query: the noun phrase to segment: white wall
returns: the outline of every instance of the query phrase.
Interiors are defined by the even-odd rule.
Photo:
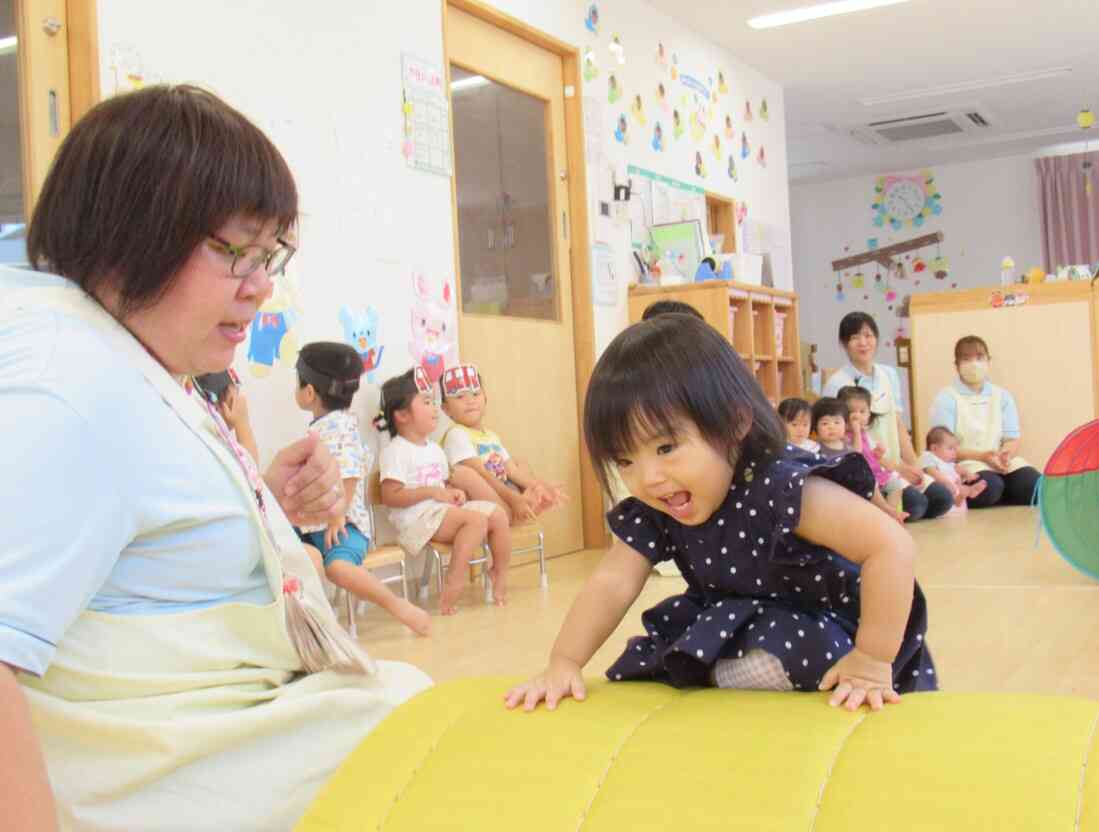
[[[297,178],[301,195],[300,253],[291,268],[300,340],[341,339],[339,307],[373,305],[381,311],[381,341],[386,346],[378,381],[405,370],[412,362],[408,349],[413,271],[423,272],[431,281],[453,280],[453,236],[449,179],[408,169],[401,156],[401,52],[443,63],[441,6],[438,0],[414,0],[396,4],[374,0],[335,0],[306,7],[286,0],[193,1],[187,4],[152,4],[138,0],[114,0],[98,4],[103,94],[115,92],[118,77],[134,71],[148,81],[195,82],[214,90],[264,128],[285,154]],[[631,162],[748,202],[750,216],[770,224],[778,255],[789,259],[789,216],[782,89],[737,62],[735,58],[638,0],[600,1],[602,24],[598,37],[583,26],[588,4],[580,0],[496,0],[500,9],[568,43],[595,47],[602,72],[583,92],[603,100],[606,120],[599,138],[612,161]],[[707,77],[723,69],[731,91],[717,107],[720,117],[731,104],[738,135],[745,128],[753,146],[753,159],[737,161],[741,180],[734,185],[711,155],[706,158],[711,175],[704,182],[694,178],[689,136],[677,146],[667,125],[668,153],[656,154],[649,147],[657,79],[667,71],[655,62],[658,40],[678,54],[682,71]],[[249,392],[262,456],[302,434],[307,420],[293,405],[293,367],[277,365],[267,378],[255,379],[247,372],[242,351],[238,361]],[[627,149],[614,141],[610,126],[618,111],[606,105],[607,73],[613,59],[607,48],[613,31],[619,33],[626,50],[627,65],[616,70],[630,92],[642,91],[649,120],[648,135],[637,134]],[[597,307],[597,341],[601,348],[626,322],[625,280],[616,307]],[[762,97],[768,98],[770,121],[742,125],[745,96],[756,110]],[[365,387],[354,407],[366,425],[377,403],[377,387]],[[621,256],[620,274],[629,274],[628,231],[622,227],[612,241]],[[764,142],[769,160],[765,170],[753,160],[760,142]]]
[[[905,294],[999,285],[1001,260],[1010,254],[1020,271],[1042,264],[1038,184],[1032,155],[931,167],[942,199],[943,214],[929,219],[922,228],[892,232],[873,226],[876,176],[791,187],[791,204],[795,286],[800,296],[800,328],[802,341],[818,344],[820,366],[839,367],[847,360],[837,342],[838,322],[850,311],[866,311],[874,316],[882,333],[879,356],[884,363],[895,363],[894,338],[902,321],[896,315]],[[845,301],[837,302],[837,278],[831,267],[831,261],[866,251],[868,238],[878,238],[881,247],[936,231],[943,232],[942,255],[949,259],[950,276],[942,282],[926,271],[910,275],[907,281],[893,284],[898,294],[897,303],[887,304],[884,293],[874,289],[875,264],[860,267],[866,281],[863,290],[852,288],[849,277],[844,279]],[[927,248],[921,255],[928,264],[937,252]],[[951,360],[951,345],[943,345],[945,361]]]

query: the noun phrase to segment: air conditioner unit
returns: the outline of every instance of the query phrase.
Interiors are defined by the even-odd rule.
[[[904,142],[933,139],[979,133],[990,128],[990,119],[978,109],[967,109],[933,112],[881,120],[851,128],[848,133],[856,140],[867,145],[890,145]]]

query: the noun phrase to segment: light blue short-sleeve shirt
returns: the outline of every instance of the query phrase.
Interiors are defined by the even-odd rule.
[[[998,390],[1001,398],[1002,439],[1018,439],[1021,435],[1021,428],[1017,406],[1010,392],[986,381],[980,391],[974,391],[957,379],[952,386],[939,392],[933,403],[930,416],[932,426],[942,426],[957,432],[957,402],[950,390],[955,391],[962,396],[991,395]]]
[[[45,308],[12,309],[12,291],[26,285],[66,285],[64,279],[0,266],[0,426],[7,456],[0,497],[7,519],[0,562],[0,661],[39,675],[46,670],[65,631],[85,609],[123,615],[177,612],[229,602],[265,604],[273,601],[262,564],[261,532],[252,521],[246,496],[212,452],[169,407],[136,367],[110,349],[93,326],[63,311]]]
[[[835,397],[841,388],[847,386],[857,386],[866,389],[873,395],[878,392],[879,382],[879,373],[875,372],[868,375],[855,368],[852,364],[848,363],[833,374],[824,386],[822,395],[828,397]],[[900,379],[897,369],[893,366],[881,364],[874,364],[875,370],[880,370],[885,383],[889,384],[897,413],[904,415],[904,401]]]

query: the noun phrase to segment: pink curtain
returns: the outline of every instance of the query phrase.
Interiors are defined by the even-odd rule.
[[[1099,263],[1099,153],[1075,154],[1039,158],[1035,160],[1039,180],[1041,225],[1043,252],[1047,272],[1054,272],[1059,266]],[[1091,192],[1087,193],[1085,173],[1091,174]],[[1092,167],[1087,173],[1084,168],[1085,161],[1091,161]]]

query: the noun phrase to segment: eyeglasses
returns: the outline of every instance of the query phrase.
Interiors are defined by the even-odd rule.
[[[232,256],[231,273],[236,278],[246,278],[263,265],[268,275],[276,276],[283,274],[287,265],[296,252],[296,247],[281,238],[276,238],[279,246],[273,249],[268,249],[259,244],[235,245],[214,234],[209,234],[209,238],[214,243],[208,243],[213,250]]]

